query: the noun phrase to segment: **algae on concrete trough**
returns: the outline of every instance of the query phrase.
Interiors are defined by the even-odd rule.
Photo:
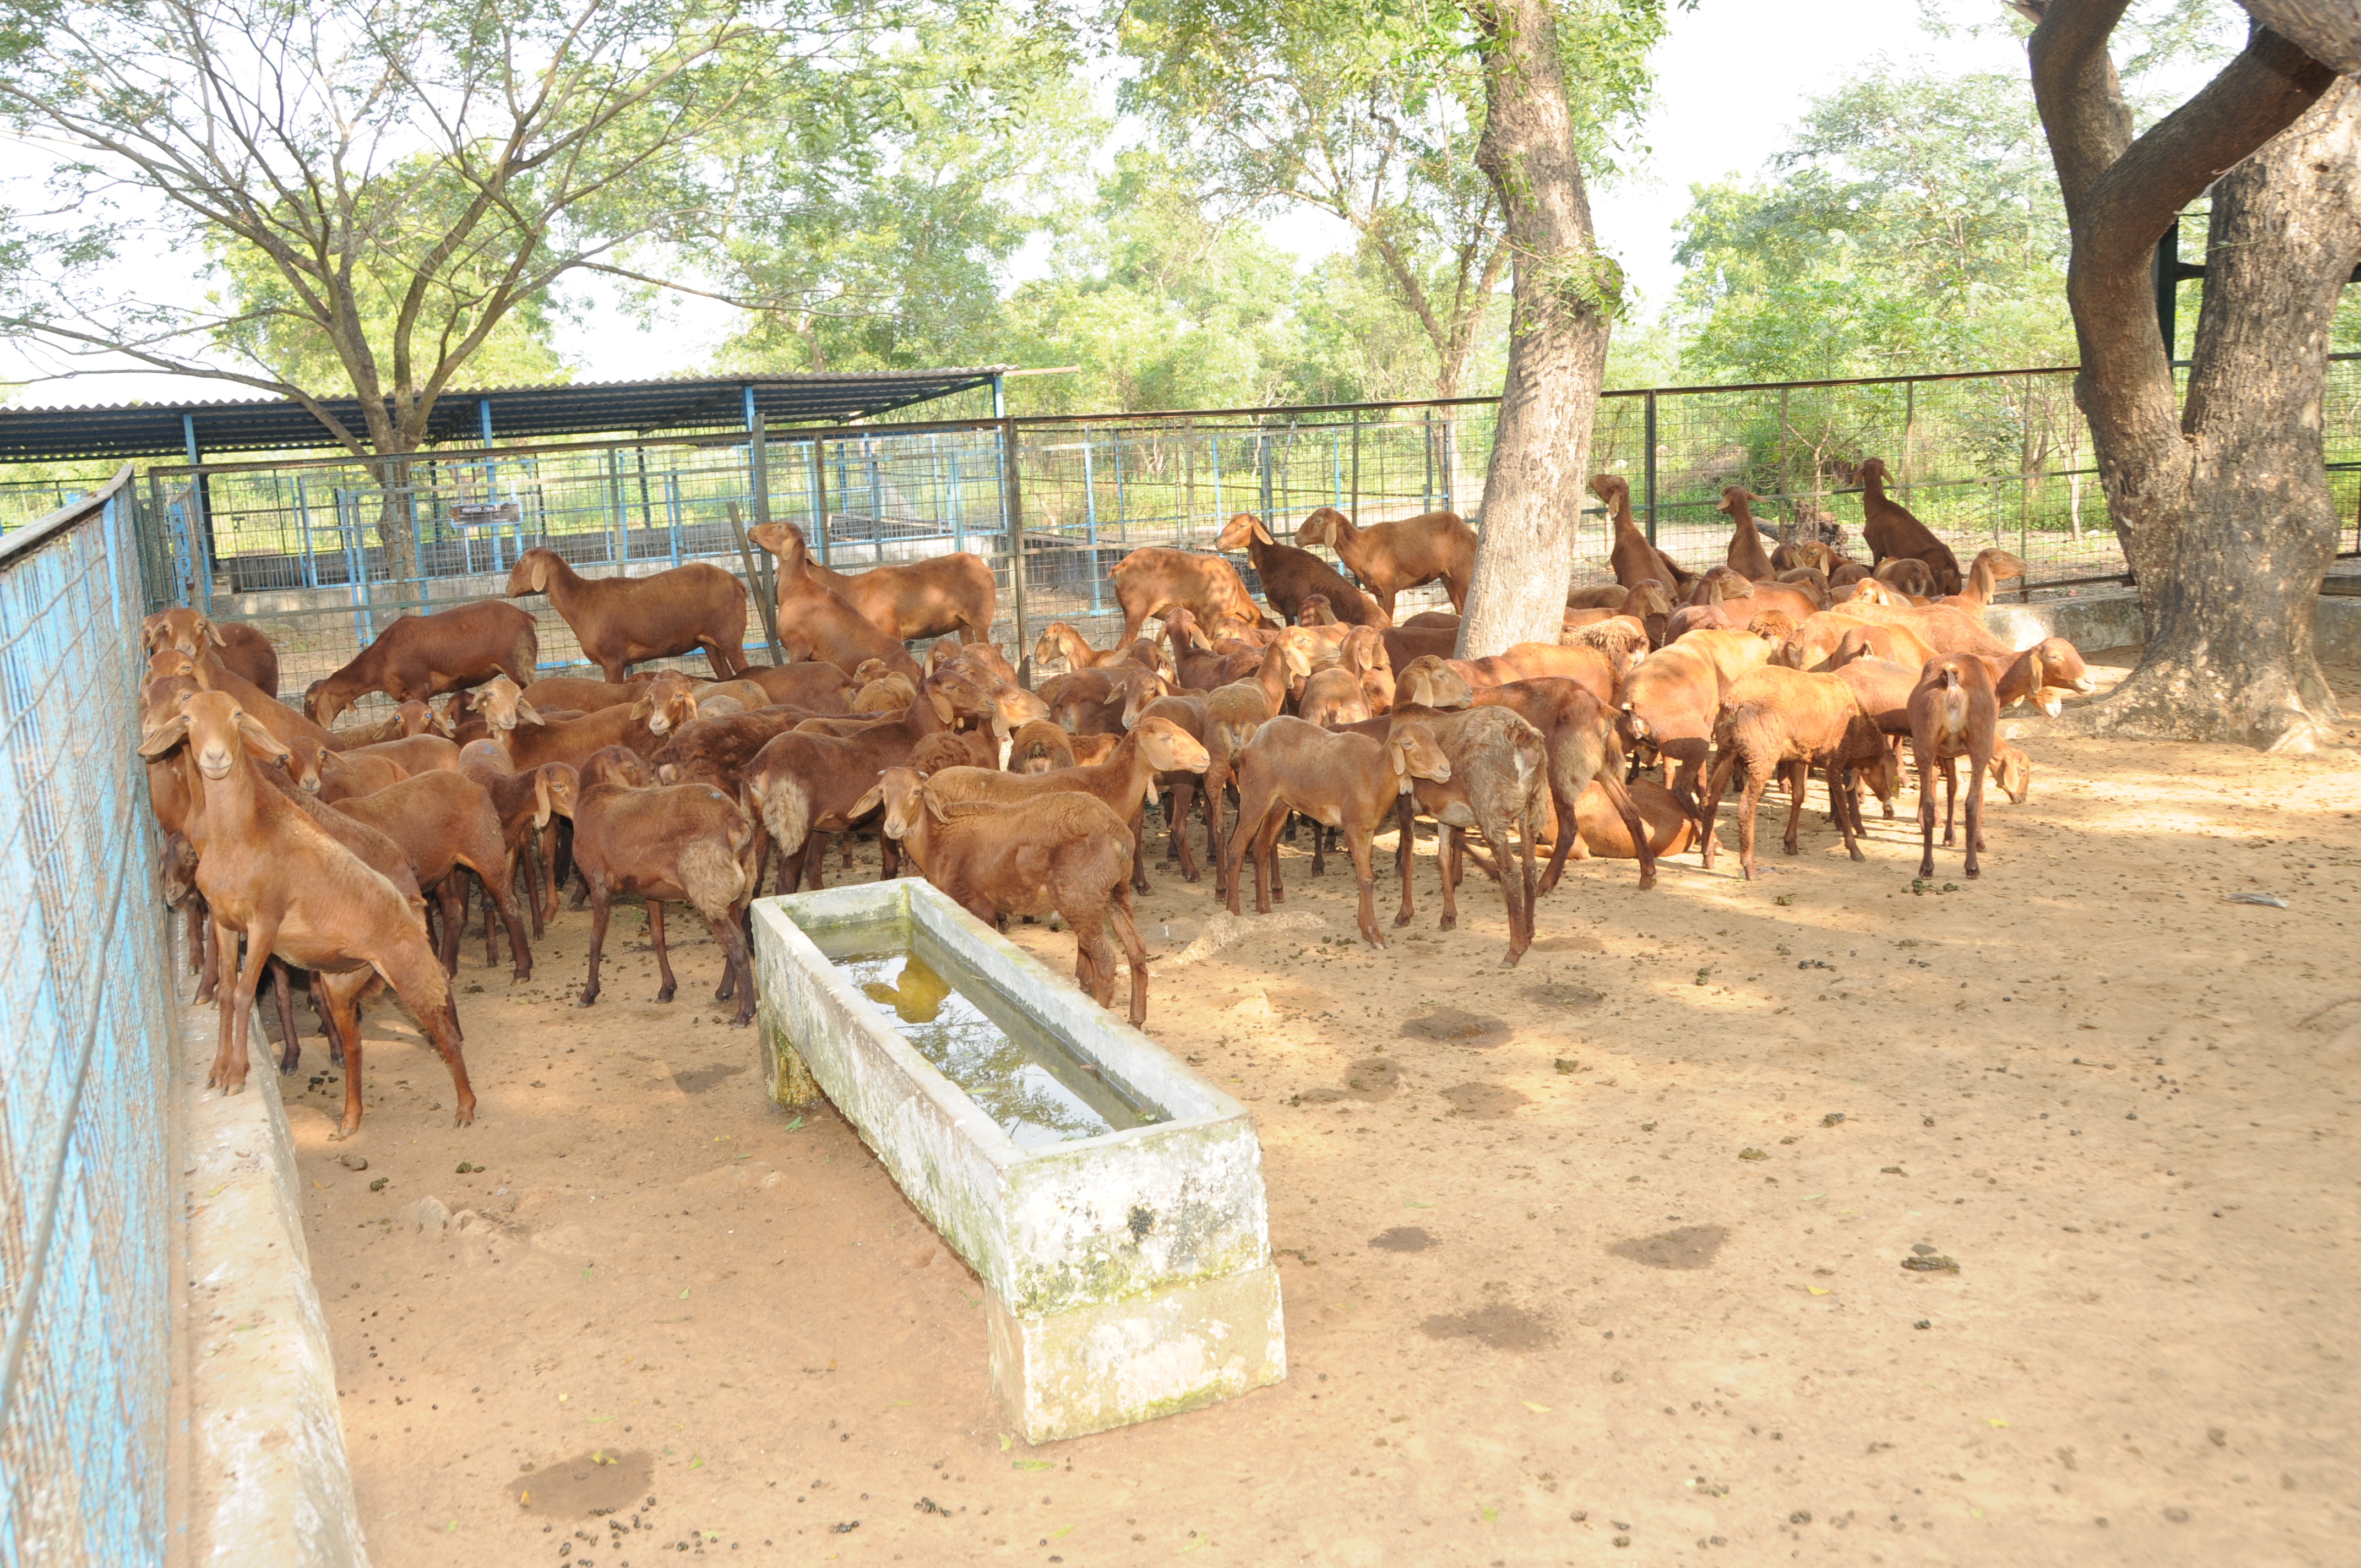
[[[1037,1443],[1150,1419],[1247,1391],[1286,1376],[1279,1277],[1269,1259],[1259,1145],[1246,1109],[923,882],[903,880],[756,902],[753,916],[766,1080],[781,1104],[805,1103],[824,1092],[874,1152],[910,1201],[983,1280],[991,1301],[992,1376],[1015,1423]],[[851,975],[830,955],[917,955],[1022,1049],[1005,1060],[1059,1086],[1065,1099],[1048,1123],[1024,1113],[1005,1125],[896,1026],[937,1000],[928,980],[893,964],[893,975]],[[1107,1124],[1101,1132],[1082,1124],[1077,1106]],[[985,1074],[987,1100],[1010,1083]]]

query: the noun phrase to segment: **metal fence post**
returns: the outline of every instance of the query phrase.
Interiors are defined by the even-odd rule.
[[[1268,430],[1258,428],[1257,434],[1260,493],[1260,510],[1267,526],[1273,514],[1273,441]]]
[[[1082,475],[1085,508],[1086,544],[1090,565],[1091,588],[1091,613],[1094,616],[1102,612],[1102,597],[1097,552],[1098,536],[1093,464],[1093,437],[1086,426],[1082,433]]]
[[[1657,465],[1658,422],[1657,394],[1650,389],[1643,398],[1644,488],[1645,532],[1648,542],[1653,545],[1657,537]]]
[[[1352,443],[1350,505],[1347,510],[1348,519],[1357,523],[1360,510],[1359,503],[1361,477],[1362,422],[1357,411],[1352,419]]]
[[[1000,488],[1005,536],[1009,553],[1013,625],[1020,681],[1030,685],[1030,652],[1027,611],[1019,464],[1020,449],[1016,423],[1005,412],[1005,380],[996,373],[993,379],[994,411],[1000,436]]]

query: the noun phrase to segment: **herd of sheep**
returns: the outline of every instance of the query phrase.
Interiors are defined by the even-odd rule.
[[[1905,754],[1918,774],[1923,875],[1934,867],[1937,775],[1953,796],[1965,761],[1964,873],[1977,874],[1986,777],[2022,800],[2030,765],[1997,735],[2000,710],[2092,686],[2076,650],[2056,638],[2019,651],[1985,630],[1984,603],[2024,563],[1988,549],[1963,572],[1942,541],[1889,497],[1877,461],[1861,464],[1868,563],[1814,540],[1768,545],[1741,487],[1724,492],[1734,527],[1725,562],[1694,574],[1649,543],[1614,476],[1592,481],[1614,520],[1613,584],[1571,590],[1560,636],[1471,661],[1453,656],[1477,536],[1448,511],[1363,528],[1323,506],[1284,544],[1254,515],[1233,517],[1217,543],[1250,561],[1264,603],[1223,554],[1140,548],[1110,573],[1126,626],[1107,651],[1053,623],[1031,652],[1036,668],[1063,668],[1032,690],[993,643],[994,572],[965,553],[842,576],[812,560],[792,524],[751,531],[775,560],[777,666],[747,661],[745,584],[711,565],[592,581],[546,548],[526,551],[507,580],[507,598],[545,595],[600,676],[541,678],[534,618],[500,598],[401,619],[293,706],[279,700],[277,651],[253,629],[177,609],[148,618],[141,727],[169,900],[187,912],[192,957],[224,1016],[212,1084],[244,1086],[254,1000],[269,976],[292,1071],[295,990],[306,989],[346,1069],[342,1135],[361,1123],[361,1003],[390,987],[450,1068],[460,1123],[474,1114],[451,982],[477,889],[484,894],[486,959],[522,978],[569,881],[592,911],[584,1006],[596,1002],[609,913],[619,894],[644,901],[663,989],[674,996],[663,908],[686,903],[708,923],[725,956],[717,999],[753,1016],[745,911],[776,858],[778,892],[821,885],[827,835],[876,834],[888,878],[903,860],[983,920],[1058,915],[1075,934],[1077,982],[1106,1006],[1117,978],[1109,927],[1126,953],[1131,1021],[1146,1018],[1148,970],[1131,901],[1147,889],[1148,806],[1158,804],[1183,877],[1195,882],[1197,818],[1218,895],[1236,913],[1249,855],[1258,913],[1280,896],[1278,837],[1308,828],[1314,875],[1339,846],[1354,865],[1361,937],[1380,946],[1372,842],[1396,826],[1400,926],[1411,918],[1416,822],[1434,823],[1445,925],[1466,859],[1503,889],[1511,965],[1533,940],[1536,906],[1572,857],[1632,858],[1646,888],[1660,857],[1695,850],[1712,866],[1720,800],[1737,783],[1741,865],[1753,875],[1755,805],[1775,777],[1789,790],[1788,854],[1814,769],[1854,860],[1864,793],[1892,806]],[[1393,621],[1399,594],[1438,581],[1455,608]],[[714,680],[630,666],[703,652]],[[372,720],[354,704],[375,693],[394,705]]]

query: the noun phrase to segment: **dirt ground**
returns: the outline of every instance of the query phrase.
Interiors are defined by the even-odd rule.
[[[1471,872],[1459,929],[1437,931],[1433,860],[1419,864],[1420,916],[1381,953],[1354,941],[1350,876],[1290,859],[1288,909],[1320,921],[1155,977],[1148,1030],[1250,1105],[1262,1137],[1290,1353],[1288,1382],[1213,1409],[1037,1451],[1008,1436],[988,1388],[982,1292],[833,1113],[781,1114],[760,1096],[755,1039],[707,1001],[719,956],[690,918],[673,921],[682,999],[661,1006],[638,915],[619,914],[600,1004],[577,1010],[588,915],[561,916],[525,985],[465,959],[460,999],[480,1119],[452,1130],[448,1080],[393,1009],[371,1016],[368,1123],[354,1141],[329,1141],[339,1090],[314,1036],[289,1095],[362,1514],[377,1563],[624,1568],[701,1554],[755,1563],[1231,1562],[1357,1564],[1820,1560],[1905,1563],[2349,1563],[2361,1560],[2355,1103],[2361,1004],[2305,1017],[2361,990],[2361,751],[2290,761],[2214,747],[2046,738],[2039,720],[2016,726],[2037,770],[2027,806],[1994,805],[1979,882],[1940,850],[1933,888],[1915,894],[1916,822],[1872,819],[1863,866],[1810,813],[1800,858],[1782,856],[1767,809],[1762,881],[1682,857],[1643,894],[1629,862],[1579,862],[1541,908],[1541,940],[1508,972],[1499,895]],[[1213,913],[1209,891],[1163,868],[1141,913],[1152,956],[1178,953]],[[1064,970],[1071,939],[1028,927],[1018,939]],[[456,1216],[422,1228],[425,1198]]]

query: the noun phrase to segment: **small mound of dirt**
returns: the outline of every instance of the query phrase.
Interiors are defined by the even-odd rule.
[[[1531,1103],[1529,1097],[1499,1084],[1485,1082],[1471,1082],[1451,1087],[1441,1091],[1444,1099],[1450,1103],[1457,1113],[1477,1119],[1499,1119],[1508,1116],[1519,1107]]]
[[[749,1070],[748,1065],[718,1065],[675,1072],[671,1075],[676,1086],[683,1093],[691,1095],[701,1094],[719,1087],[730,1078]]]
[[[630,1507],[647,1493],[653,1478],[653,1454],[643,1450],[622,1452],[595,1449],[543,1466],[506,1483],[503,1489],[529,1512],[571,1518],[612,1512]]]
[[[1550,981],[1529,986],[1523,992],[1526,999],[1541,1005],[1562,1011],[1583,1011],[1598,1006],[1606,999],[1603,992],[1582,985],[1562,981]]]
[[[1467,1312],[1426,1317],[1420,1328],[1428,1337],[1440,1340],[1469,1338],[1494,1349],[1522,1352],[1541,1349],[1554,1342],[1555,1332],[1546,1318],[1504,1302],[1493,1302]]]
[[[1438,1239],[1422,1228],[1412,1226],[1397,1226],[1386,1230],[1371,1239],[1368,1245],[1372,1249],[1403,1253],[1421,1252],[1439,1245]]]
[[[1598,938],[1578,934],[1560,934],[1536,939],[1531,946],[1531,950],[1537,952],[1576,952],[1596,953],[1604,952],[1603,943]]]
[[[1728,1228],[1719,1225],[1685,1226],[1653,1236],[1631,1238],[1611,1244],[1608,1249],[1611,1254],[1657,1269],[1691,1270],[1710,1266],[1729,1236]]]
[[[1511,1036],[1509,1025],[1500,1018],[1475,1014],[1455,1007],[1436,1007],[1426,1014],[1406,1021],[1400,1029],[1402,1036],[1458,1046],[1488,1049],[1504,1043]]]
[[[1379,1101],[1390,1097],[1399,1086],[1401,1071],[1400,1065],[1386,1057],[1369,1057],[1353,1062],[1347,1069],[1346,1089],[1354,1097],[1366,1101]]]

